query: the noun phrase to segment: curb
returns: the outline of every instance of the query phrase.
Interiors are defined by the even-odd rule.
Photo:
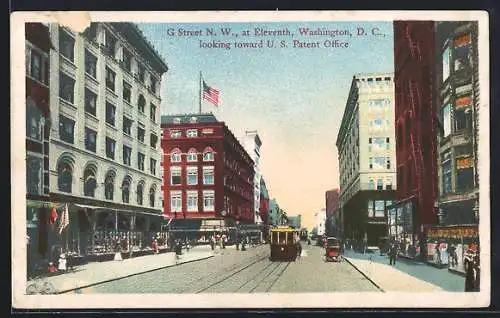
[[[73,288],[58,291],[53,294],[62,294],[74,291],[85,288],[91,287],[102,284],[123,279],[130,277],[139,275],[152,272],[163,269],[171,267],[177,266],[194,262],[211,258],[215,256],[214,254],[196,259],[194,259],[184,262],[171,264],[157,268],[152,269],[144,271],[134,273],[130,274],[101,281]]]
[[[345,260],[352,266],[360,273],[378,289],[382,292],[386,292],[376,283],[368,276],[356,266],[351,262],[349,258],[345,257],[343,257],[344,259]]]

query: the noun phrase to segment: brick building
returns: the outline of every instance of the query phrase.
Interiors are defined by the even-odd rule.
[[[233,239],[239,222],[242,226],[254,223],[254,164],[251,158],[223,121],[219,121],[211,114],[190,114],[161,116],[161,126],[163,131],[161,143],[163,151],[163,167],[164,217],[169,220],[170,231],[177,236],[200,239],[206,238],[214,232],[226,231]]]
[[[437,175],[436,158],[438,125],[434,100],[435,96],[435,67],[434,63],[435,55],[435,36],[434,21],[394,21],[395,72],[395,116],[396,138],[397,180],[398,184],[396,202],[388,210],[389,236],[410,245],[418,245],[422,236],[421,230],[423,225],[435,224],[437,219],[434,203],[437,193]]]
[[[340,227],[341,223],[339,209],[339,189],[334,189],[328,190],[325,194],[326,218],[325,231],[328,236],[339,236],[341,228]]]

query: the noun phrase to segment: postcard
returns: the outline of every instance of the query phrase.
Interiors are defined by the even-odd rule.
[[[11,14],[11,103],[12,275],[14,309],[113,308],[217,309],[222,308],[476,308],[490,305],[489,88],[489,17],[486,11],[319,11],[201,12],[18,12]]]

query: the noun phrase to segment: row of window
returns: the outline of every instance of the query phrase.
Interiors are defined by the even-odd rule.
[[[57,168],[58,174],[58,190],[67,193],[72,193],[73,177],[73,168],[71,163],[66,160],[61,160]],[[95,197],[98,186],[96,175],[97,168],[94,166],[88,166],[85,170],[83,175],[84,189],[84,195],[90,197]],[[109,171],[106,175],[104,182],[104,196],[106,200],[114,200],[115,182],[115,174],[113,171]],[[132,181],[131,176],[126,176],[121,183],[122,197],[122,203],[130,203],[130,188]],[[144,193],[144,182],[139,182],[136,189],[136,204],[143,205]],[[156,189],[153,185],[149,190],[149,206],[154,208],[155,202]]]
[[[369,179],[368,184],[368,189],[371,190],[384,190],[384,183],[383,179],[377,179],[376,183],[375,185],[375,181],[373,179]],[[392,190],[392,180],[391,178],[387,178],[385,184],[385,190]]]
[[[441,112],[440,116],[443,124],[443,138],[448,137],[452,132],[471,132],[473,127],[472,103],[472,97],[469,92],[469,94],[461,96],[455,98],[455,102],[453,107],[449,102],[441,108]]]
[[[203,203],[202,212],[213,212],[215,209],[214,203],[215,199],[215,191],[211,190],[204,190],[202,196],[203,194]],[[181,212],[183,205],[183,197],[181,191],[170,191],[170,206],[171,212]],[[198,205],[198,191],[185,191],[186,203],[188,212],[200,212]]]
[[[74,145],[74,131],[75,121],[60,114],[60,127],[59,132],[61,140]],[[87,127],[85,127],[85,138],[84,142],[86,150],[96,153],[97,151],[97,131]],[[116,154],[116,141],[106,135],[105,142],[106,157],[109,159],[115,160]],[[132,150],[130,146],[123,145],[123,164],[131,167],[131,162]],[[144,171],[145,154],[138,151],[137,156],[138,156],[137,167],[139,170]],[[150,157],[150,173],[156,176],[156,160]],[[153,148],[153,139],[150,144]],[[156,146],[156,139],[154,142]]]
[[[384,217],[385,215],[385,208],[393,204],[391,200],[385,200],[387,201],[381,200],[368,200],[367,203],[367,211],[368,217]]]
[[[198,185],[198,166],[187,166],[185,171],[186,181],[186,185]],[[204,185],[215,185],[214,166],[204,166],[202,169],[203,177],[202,181]],[[170,184],[173,186],[178,186],[182,184],[182,171],[181,167],[173,166],[170,170]]]
[[[389,157],[369,157],[369,169],[390,169],[391,167],[391,158]]]
[[[458,36],[454,39],[452,44],[447,45],[442,54],[442,83],[446,82],[452,73],[453,72],[459,72],[463,70],[471,67],[472,63],[472,39],[470,33],[466,33]]]
[[[178,163],[182,162],[182,156],[183,154],[180,149],[176,148],[171,151],[170,156],[170,162],[174,163]],[[206,147],[203,152],[203,161],[207,162],[214,161],[214,153],[211,147]],[[192,148],[187,152],[186,157],[187,162],[197,162],[198,160],[198,153],[196,149]]]
[[[48,55],[39,49],[28,44],[26,46],[26,59],[25,63],[26,71],[26,75],[44,85],[48,85],[49,79],[49,62]]]
[[[59,53],[74,64],[74,53],[75,41],[74,37],[64,30],[65,29],[59,28]],[[102,46],[103,52],[116,59],[117,47],[118,40],[108,31],[104,29],[104,42]],[[97,67],[97,57],[88,50],[86,48],[85,53],[85,71],[96,79]],[[132,54],[125,48],[123,48],[122,60],[121,65],[123,69],[130,73],[132,72]],[[146,68],[138,62],[137,78],[140,82],[146,85]],[[146,86],[152,91],[153,95],[157,93],[157,79],[153,76],[149,76],[150,83]],[[109,88],[113,87],[114,91],[114,76],[108,76],[108,72],[106,72],[106,86],[108,86],[108,79],[109,81]],[[95,25],[91,27],[93,34],[90,36],[93,40],[96,36],[95,31],[96,33]]]
[[[368,151],[375,151],[387,149],[388,151],[390,148],[390,138],[388,137],[369,137],[368,142]]]

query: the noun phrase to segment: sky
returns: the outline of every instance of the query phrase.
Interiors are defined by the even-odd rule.
[[[263,23],[137,24],[144,34],[167,64],[169,69],[162,79],[161,95],[162,99],[161,114],[195,113],[199,111],[199,80],[201,71],[206,84],[220,91],[220,102],[218,108],[207,102],[202,102],[202,112],[213,112],[217,119],[225,122],[236,137],[243,137],[245,130],[257,130],[262,141],[260,169],[270,194],[289,215],[302,215],[302,225],[312,229],[314,220],[313,215],[325,207],[325,191],[339,187],[338,156],[335,144],[353,75],[361,73],[394,72],[392,21],[351,22],[328,22]],[[300,36],[300,27],[315,30],[348,30],[352,36],[344,35]],[[254,36],[254,28],[270,30],[288,29],[292,35]],[[234,43],[261,42],[265,42],[263,48],[236,48]],[[230,43],[230,49],[201,47],[201,42],[206,43]],[[326,47],[325,40],[347,42],[348,48]],[[317,47],[293,47],[293,40],[304,42],[319,42]],[[179,29],[192,31],[201,30],[202,35],[181,35]],[[220,33],[223,28],[231,28],[231,35],[225,36]],[[264,47],[268,40],[274,41],[275,46],[271,48]],[[206,28],[213,29],[216,35],[206,35]],[[358,27],[364,28],[366,35],[358,35]],[[282,39],[288,47],[278,47]],[[244,34],[245,29],[250,31],[250,36]]]

